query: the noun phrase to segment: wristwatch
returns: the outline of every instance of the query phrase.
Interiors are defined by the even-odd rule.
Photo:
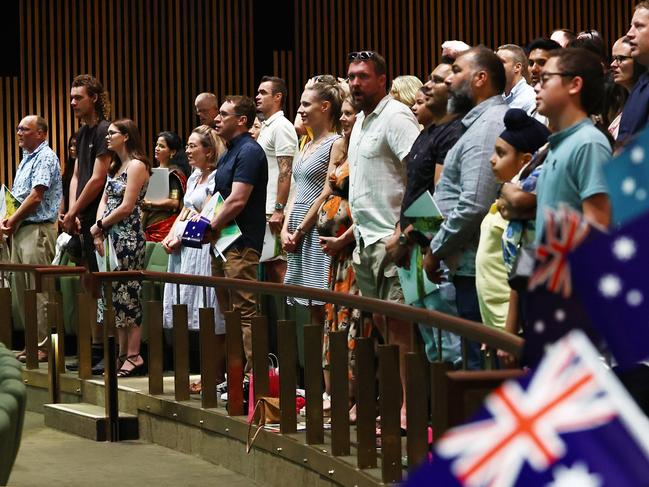
[[[398,240],[399,245],[404,246],[408,245],[409,241],[409,240],[405,233],[404,234],[403,232],[399,235]]]
[[[274,207],[275,210],[278,211],[283,211],[285,207],[285,205],[280,203],[276,203]]]
[[[103,224],[102,219],[100,219],[96,221],[96,223],[97,227],[101,230],[104,231],[104,227]]]

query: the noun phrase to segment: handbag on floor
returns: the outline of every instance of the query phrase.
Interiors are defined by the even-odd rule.
[[[273,397],[261,397],[257,402],[253,410],[252,416],[249,420],[249,424],[246,447],[246,452],[249,453],[259,433],[265,424],[279,423],[280,419],[280,399]],[[251,432],[256,418],[258,418],[257,423],[257,428],[251,438]]]

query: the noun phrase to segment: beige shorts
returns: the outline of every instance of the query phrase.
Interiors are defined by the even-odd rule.
[[[356,247],[352,256],[354,269],[356,277],[356,281],[362,296],[376,298],[394,302],[404,303],[403,293],[397,271],[397,266],[393,263],[388,261],[385,246],[390,237],[386,237],[366,247],[363,244],[361,240]]]

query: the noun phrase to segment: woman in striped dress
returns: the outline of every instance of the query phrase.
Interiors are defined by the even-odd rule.
[[[290,204],[281,235],[283,248],[287,253],[287,270],[284,283],[320,289],[329,289],[329,269],[331,264],[330,257],[322,251],[316,226],[318,209],[331,192],[330,186],[326,184],[327,174],[333,170],[333,162],[341,158],[343,154],[335,154],[336,149],[332,149],[333,144],[338,138],[343,93],[342,88],[335,84],[316,82],[303,91],[298,112],[304,123],[313,133],[313,139],[303,147],[294,164],[293,173],[295,186],[293,199]],[[322,302],[304,300],[299,298],[287,297],[288,304],[311,305],[312,319],[314,323],[322,323],[324,318]]]

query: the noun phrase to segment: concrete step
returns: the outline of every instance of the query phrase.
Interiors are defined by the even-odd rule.
[[[107,441],[108,423],[104,407],[86,403],[75,403],[71,404],[44,404],[44,417],[46,426],[96,441]],[[119,413],[119,440],[134,440],[139,438],[139,429],[137,416],[131,414]]]

